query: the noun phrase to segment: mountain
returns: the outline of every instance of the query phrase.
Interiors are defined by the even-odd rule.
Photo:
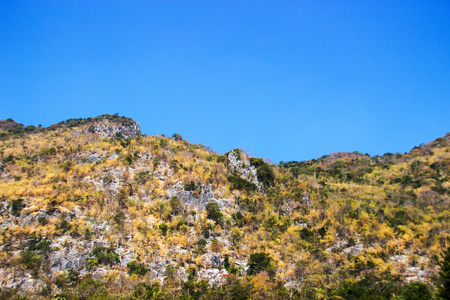
[[[249,156],[243,149],[236,149],[220,156],[203,145],[191,144],[176,133],[172,137],[142,135],[138,123],[129,118],[103,114],[96,118],[72,119],[47,127],[24,126],[11,119],[0,121],[0,299],[356,299],[432,299],[439,281],[438,266],[441,251],[447,247],[450,234],[450,134],[414,148],[410,152],[371,156],[357,152],[332,154],[308,161],[271,164],[266,160]]]

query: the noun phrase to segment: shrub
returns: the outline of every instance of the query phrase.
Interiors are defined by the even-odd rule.
[[[275,270],[271,262],[272,258],[267,254],[263,252],[259,252],[261,253],[255,253],[251,254],[249,259],[248,262],[248,266],[247,275],[255,275],[261,272],[266,271],[269,275],[273,276],[275,274]]]
[[[220,223],[221,219],[223,218],[223,214],[221,212],[219,207],[217,203],[216,203],[211,202],[206,205],[207,218],[213,220],[216,224]]]
[[[444,249],[441,254],[442,254],[442,259],[437,261],[441,269],[439,273],[438,295],[441,299],[450,299],[450,244],[445,251]],[[449,241],[450,243],[450,238]]]
[[[184,189],[187,191],[196,191],[200,186],[200,184],[194,181],[190,181],[184,185]]]
[[[38,218],[38,222],[40,225],[44,225],[48,224],[48,221],[45,216],[40,217]]]
[[[248,181],[238,176],[230,176],[229,175],[228,180],[231,184],[230,190],[232,191],[235,190],[240,190],[253,191],[257,190],[257,186],[255,184]]]
[[[426,300],[432,300],[433,296],[431,291],[427,284],[426,284],[422,282],[411,282],[411,283],[404,285],[400,290],[401,299],[404,300],[413,300],[417,299]],[[450,297],[449,293],[446,295]],[[450,299],[448,298],[442,298],[445,299]]]
[[[200,251],[203,251],[205,246],[206,246],[207,242],[205,239],[200,239],[197,243],[198,246]]]
[[[159,229],[160,229],[163,235],[166,235],[169,227],[168,226],[167,224],[163,223],[159,225]]]
[[[69,160],[66,161],[60,164],[60,168],[65,172],[67,172],[71,170],[73,166],[73,162]]]
[[[259,181],[262,182],[263,186],[265,187],[269,187],[274,185],[275,177],[275,175],[271,167],[266,163],[264,163],[264,164],[258,167],[257,170],[257,176]]]
[[[66,275],[67,279],[70,283],[73,286],[77,285],[77,284],[79,280],[80,275],[78,271],[74,270],[73,268],[69,268],[67,271]]]
[[[119,256],[118,255],[111,247],[107,248],[102,246],[103,245],[95,245],[93,249],[92,254],[99,265],[100,264],[112,266],[120,262]]]
[[[20,257],[19,262],[25,265],[27,269],[31,270],[34,275],[36,275],[39,271],[42,262],[44,257],[43,256],[36,253],[33,251],[27,250],[23,252],[22,252]]]
[[[178,197],[174,196],[173,196],[170,201],[170,206],[172,209],[172,213],[173,215],[177,215],[181,213],[183,210],[183,206],[181,202]]]
[[[128,273],[130,275],[134,275],[132,274],[140,275],[144,276],[149,269],[145,267],[146,266],[135,261],[134,261],[127,263]]]
[[[182,136],[180,134],[176,133],[175,132],[172,136],[172,137],[175,141],[179,141],[183,140]]]
[[[135,174],[134,178],[137,184],[145,184],[150,178],[150,172],[148,171],[142,171],[144,172],[139,172]]]
[[[250,164],[255,167],[257,168],[265,164],[266,163],[262,160],[264,159],[258,158],[252,158],[254,157],[250,158]]]
[[[18,217],[20,214],[25,205],[23,203],[23,199],[19,199],[21,198],[14,200],[13,200],[10,205],[11,213],[14,216]]]

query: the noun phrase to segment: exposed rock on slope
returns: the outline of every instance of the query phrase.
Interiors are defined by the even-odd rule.
[[[449,135],[413,149],[410,153],[372,157],[358,153],[340,153],[304,162],[293,162],[271,165],[238,149],[219,155],[200,145],[190,144],[180,138],[140,135],[139,124],[128,118],[105,115],[95,118],[68,120],[46,128],[26,127],[11,120],[0,123],[0,298],[13,298],[15,293],[35,299],[58,295],[71,299],[81,295],[86,298],[97,296],[125,297],[194,298],[226,298],[238,293],[244,297],[284,299],[290,294],[300,299],[344,297],[351,281],[360,289],[367,277],[383,291],[402,292],[401,287],[414,280],[432,284],[436,274],[435,256],[445,245],[445,238],[450,231],[450,144]]]

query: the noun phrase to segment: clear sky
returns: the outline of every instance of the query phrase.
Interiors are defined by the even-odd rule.
[[[334,151],[357,151],[374,155],[389,152],[404,152],[421,143],[430,141],[450,131],[450,1],[242,1],[166,1],[14,1],[2,0],[0,4],[0,119],[11,118],[26,125],[50,125],[66,119],[118,113],[140,121],[142,133],[172,135],[175,131],[193,143],[202,143],[221,153],[240,147],[259,157],[269,158],[275,162],[316,158]]]

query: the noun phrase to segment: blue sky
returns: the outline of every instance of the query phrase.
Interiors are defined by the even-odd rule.
[[[358,151],[374,155],[389,152],[404,152],[421,143],[430,141],[450,131],[450,1],[126,1],[4,1],[0,3],[0,119],[12,118],[20,123],[47,126],[69,118],[89,117],[107,113],[129,116],[140,122],[143,133],[172,135],[175,131],[193,143],[202,143],[221,153],[240,147],[259,157],[270,158],[275,162],[316,158],[334,151]]]

